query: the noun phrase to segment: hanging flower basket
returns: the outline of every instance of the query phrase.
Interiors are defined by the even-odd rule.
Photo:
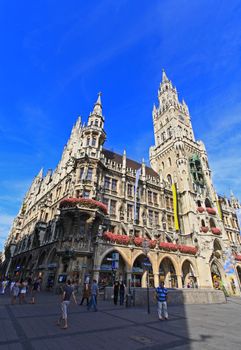
[[[216,235],[220,235],[221,234],[221,230],[220,229],[216,227],[212,227],[211,229],[212,233]]]
[[[200,213],[203,213],[205,210],[205,208],[201,207],[197,207],[197,211]]]
[[[62,209],[63,208],[70,208],[75,207],[78,205],[88,208],[93,209],[97,209],[97,208],[103,212],[105,214],[107,214],[107,206],[101,202],[88,198],[65,198],[67,199],[63,199],[60,203],[60,206],[58,206]]]
[[[201,232],[207,233],[209,229],[208,227],[204,226],[203,225],[200,229]]]
[[[206,208],[207,213],[212,215],[216,215],[216,210],[213,208]]]

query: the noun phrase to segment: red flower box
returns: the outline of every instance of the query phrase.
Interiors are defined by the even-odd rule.
[[[206,209],[207,213],[212,215],[216,215],[216,210],[213,208],[211,208],[207,207]]]
[[[152,250],[153,249],[156,247],[157,240],[149,240],[149,246]]]
[[[60,206],[58,207],[63,208],[74,207],[78,204],[85,206],[88,208],[94,209],[97,208],[99,209],[106,214],[107,214],[107,206],[101,202],[88,198],[65,198],[67,199],[63,199],[60,203]]]
[[[165,242],[160,242],[159,244],[159,248],[169,251],[177,251],[178,249],[178,245],[173,243]]]
[[[123,235],[115,234],[111,232],[104,232],[102,236],[105,240],[118,243],[121,244],[128,245],[130,241],[130,237],[125,235]]]
[[[205,210],[205,208],[201,207],[197,207],[197,211],[200,213],[203,213]]]
[[[180,252],[194,255],[197,253],[198,249],[196,247],[183,245],[179,245],[179,250]]]
[[[240,261],[241,261],[241,255],[235,255],[235,260]]]
[[[135,237],[133,241],[136,246],[142,246],[142,244],[144,240],[142,237]]]
[[[173,243],[165,242],[160,242],[159,245],[160,248],[164,250],[171,251],[176,251],[178,250],[183,253],[195,255],[197,253],[198,249],[195,247],[183,245],[178,245]]]
[[[203,225],[200,229],[200,231],[203,231],[201,232],[207,233],[209,229],[208,227],[204,226]]]
[[[221,230],[219,228],[213,227],[211,229],[212,233],[216,235],[220,235],[221,234]]]

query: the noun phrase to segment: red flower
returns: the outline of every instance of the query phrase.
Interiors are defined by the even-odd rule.
[[[87,207],[92,208],[97,208],[99,209],[106,214],[107,214],[107,209],[106,205],[101,202],[88,198],[65,198],[67,199],[63,199],[60,203],[60,208],[70,207],[74,207],[78,204],[82,204]]]
[[[194,255],[197,253],[198,249],[196,247],[183,245],[179,245],[179,250],[180,252]]]
[[[235,260],[240,261],[241,261],[241,255],[235,255]]]
[[[221,230],[220,229],[216,227],[212,227],[211,229],[212,233],[216,235],[220,235],[221,234]]]
[[[160,242],[159,245],[160,248],[168,251],[177,251],[178,249],[178,245],[173,243],[165,242]]]
[[[211,208],[207,207],[206,210],[209,214],[214,215],[216,215],[216,210],[213,208]]]
[[[152,250],[153,249],[156,247],[157,240],[149,240],[149,246]]]
[[[111,232],[104,232],[102,236],[105,240],[118,243],[121,244],[128,245],[130,241],[130,237],[125,235],[123,235],[115,234]]]
[[[197,210],[198,212],[203,213],[205,209],[202,207],[198,207]]]
[[[143,238],[141,237],[134,237],[134,241],[133,239],[135,245],[138,246],[142,246],[143,240]]]
[[[209,229],[208,227],[204,226],[203,225],[200,229],[200,231],[203,231],[201,232],[207,233]]]

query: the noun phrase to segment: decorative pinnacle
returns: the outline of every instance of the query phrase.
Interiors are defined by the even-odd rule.
[[[168,82],[169,80],[167,77],[167,76],[164,69],[162,69],[162,82]]]

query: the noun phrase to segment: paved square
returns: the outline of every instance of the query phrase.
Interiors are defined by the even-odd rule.
[[[60,311],[59,303],[60,297],[49,293],[42,292],[38,295],[37,304],[10,305],[10,300],[8,296],[0,296],[0,350],[6,349],[15,350],[43,350],[48,349],[55,350],[81,349],[90,350],[94,349],[133,350],[140,349],[147,350],[172,349],[181,350],[222,349],[237,350],[241,349],[241,339],[240,335],[241,325],[241,298],[229,298],[227,304],[170,306],[169,311],[170,319],[166,321],[158,321],[155,307],[150,308],[152,313],[148,315],[145,308],[127,308],[113,305],[112,302],[98,301],[99,312],[88,312],[85,306],[71,304],[69,311],[69,328],[65,331],[56,326],[56,321]]]

